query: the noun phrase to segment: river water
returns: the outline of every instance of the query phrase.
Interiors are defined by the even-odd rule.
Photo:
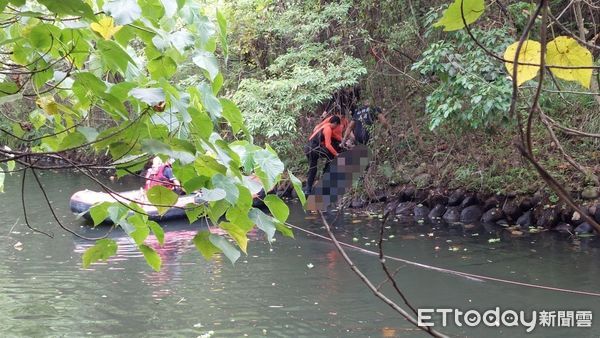
[[[54,238],[32,232],[25,226],[21,207],[20,178],[7,176],[6,192],[0,195],[0,236],[3,240],[0,247],[0,333],[2,337],[81,337],[85,336],[156,337],[172,336],[185,337],[417,337],[425,336],[371,294],[349,268],[330,241],[296,230],[294,240],[277,236],[277,242],[268,245],[261,233],[253,233],[247,256],[242,256],[234,267],[224,256],[206,262],[189,241],[203,224],[186,225],[182,222],[165,223],[166,245],[158,251],[164,263],[161,272],[153,272],[122,231],[110,234],[119,244],[118,256],[84,270],[81,265],[81,253],[92,244],[61,230],[51,217],[31,177],[26,181],[25,194],[30,224],[53,234]],[[389,224],[384,244],[386,254],[425,264],[515,281],[600,293],[600,242],[592,238],[578,240],[555,234],[545,233],[514,237],[502,229],[479,227],[465,231],[461,227],[396,221]],[[593,311],[592,327],[541,327],[539,322],[530,337],[600,337],[600,298],[466,278],[388,260],[390,269],[397,272],[397,281],[414,306],[420,308],[478,309],[482,312],[491,309],[525,311],[528,320],[534,311]],[[66,226],[87,236],[101,235],[107,228],[91,229],[67,210],[71,193],[92,185],[84,177],[74,174],[43,174],[42,179],[58,216]],[[379,224],[376,214],[356,216],[344,214],[335,221],[335,233],[340,241],[375,252]],[[450,319],[448,327],[440,327],[440,316],[434,316],[438,330],[456,337],[476,337],[525,336],[525,326],[492,328],[459,326]],[[347,252],[356,265],[377,285],[385,279],[378,258],[350,247]],[[326,234],[315,215],[304,213],[297,205],[293,205],[289,223],[319,234]],[[112,183],[115,188],[125,190],[134,187],[138,182]],[[381,290],[402,304],[387,282]],[[586,322],[574,320],[572,326]]]

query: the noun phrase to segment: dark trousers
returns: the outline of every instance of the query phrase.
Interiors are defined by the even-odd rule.
[[[304,150],[308,160],[309,166],[306,185],[305,192],[310,193],[314,184],[315,179],[318,168],[318,162],[320,158],[324,158],[326,160],[323,172],[324,173],[328,172],[330,167],[331,162],[334,157],[326,148],[320,145],[312,148],[310,144],[305,146]]]

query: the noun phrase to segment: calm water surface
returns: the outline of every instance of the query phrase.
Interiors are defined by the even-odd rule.
[[[296,230],[294,239],[279,237],[269,246],[262,233],[254,233],[247,253],[233,266],[223,256],[207,263],[189,242],[202,224],[165,223],[166,245],[158,250],[163,260],[163,271],[152,272],[125,234],[117,231],[110,235],[119,243],[118,255],[106,263],[95,264],[89,269],[81,269],[81,253],[91,244],[59,229],[31,180],[25,188],[29,220],[36,227],[53,233],[54,238],[32,233],[24,224],[20,201],[19,178],[11,177],[0,199],[0,255],[0,333],[2,337],[80,337],[84,336],[157,337],[169,336],[186,337],[208,336],[219,337],[415,337],[424,336],[373,296],[350,270],[331,243]],[[467,231],[454,227],[395,222],[387,229],[385,247],[387,254],[441,267],[530,283],[600,292],[600,243],[594,239],[575,240],[549,233],[513,238],[503,229],[480,227]],[[547,291],[491,282],[483,282],[388,261],[393,270],[399,269],[397,281],[415,306],[486,310],[496,307],[517,310],[592,310],[594,315],[592,328],[537,328],[530,337],[600,337],[600,298]],[[101,235],[107,228],[91,229],[68,211],[68,199],[73,192],[92,185],[78,174],[56,174],[42,176],[54,207],[66,226],[88,236]],[[378,228],[376,216],[344,217],[335,222],[339,240],[374,251]],[[475,337],[526,336],[524,328],[474,328],[453,326],[439,330],[456,337]],[[377,258],[349,248],[350,257],[378,285],[384,278]],[[325,234],[318,220],[295,206],[289,222],[320,234]],[[115,188],[125,190],[135,187],[137,182],[114,183]],[[499,243],[488,243],[489,238],[501,238]],[[389,286],[382,289],[395,298]]]

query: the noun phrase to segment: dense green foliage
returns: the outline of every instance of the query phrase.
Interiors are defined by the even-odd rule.
[[[268,191],[279,182],[284,171],[283,164],[271,148],[255,146],[243,122],[241,112],[234,103],[220,95],[223,79],[215,52],[219,45],[219,55],[227,57],[227,21],[221,13],[195,0],[98,0],[24,1],[1,1],[2,77],[0,84],[0,103],[7,107],[23,107],[20,114],[8,113],[2,124],[4,136],[28,146],[22,150],[3,149],[0,154],[8,172],[17,164],[19,168],[35,171],[30,159],[61,156],[64,152],[79,149],[110,155],[119,176],[139,172],[152,156],[174,159],[173,169],[183,187],[190,192],[201,191],[207,203],[187,205],[186,210],[190,223],[202,217],[211,220],[211,227],[220,227],[235,244],[231,243],[222,236],[201,232],[194,241],[201,252],[224,252],[234,263],[239,255],[238,248],[246,251],[246,235],[256,224],[272,239],[276,229],[290,237],[291,231],[283,224],[287,217],[287,206],[276,196],[269,196],[269,206],[276,219],[252,207],[252,194],[261,188]],[[128,232],[153,269],[160,269],[160,257],[144,242],[151,231],[162,242],[163,232],[158,224],[150,221],[137,202],[125,203],[103,203],[93,207],[91,212],[95,225],[108,218]],[[148,190],[147,200],[164,212],[177,201],[175,194],[161,186]],[[85,266],[99,259],[105,259],[116,252],[116,243],[105,238],[84,255]],[[190,59],[198,76],[193,84],[176,81],[180,64],[185,64]],[[65,167],[79,168],[86,174],[86,164],[64,158]],[[106,119],[103,128],[89,122],[97,115]],[[258,186],[247,178],[254,173],[261,179]]]
[[[483,50],[477,47],[471,38],[464,32],[456,32],[452,36],[431,44],[427,50],[423,52],[420,60],[413,65],[413,69],[418,70],[422,75],[435,77],[437,84],[435,90],[427,96],[426,111],[430,116],[430,128],[433,129],[444,124],[449,124],[462,128],[474,128],[495,126],[508,123],[508,110],[512,88],[510,81],[507,77],[502,65],[489,58]],[[474,34],[483,45],[497,53],[501,53],[511,41],[506,29],[492,29],[488,30],[475,30]]]
[[[362,61],[353,55],[354,45],[349,43],[344,31],[335,31],[336,27],[348,27],[351,22],[350,12],[352,5],[352,1],[344,0],[325,3],[312,1],[297,2],[232,1],[230,13],[235,19],[232,28],[232,39],[237,43],[230,48],[239,59],[230,71],[231,78],[240,78],[233,97],[242,110],[249,129],[253,134],[267,140],[279,140],[289,138],[298,133],[298,121],[302,113],[309,112],[330,98],[337,90],[357,84],[361,76],[367,73]],[[290,151],[288,143],[276,142],[276,149],[280,151]],[[358,36],[353,38],[361,39],[358,31]]]

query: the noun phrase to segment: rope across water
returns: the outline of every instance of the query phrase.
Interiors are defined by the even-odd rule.
[[[600,293],[587,291],[568,289],[516,281],[476,274],[469,273],[433,266],[393,256],[385,255],[384,258],[428,270],[436,271],[479,281],[490,281],[507,284],[551,291],[590,296],[596,297],[600,297]],[[348,243],[340,242],[340,244],[346,247],[351,248],[364,253],[375,256],[379,256],[379,253],[356,246]],[[311,231],[289,223],[285,223],[289,226],[295,229],[314,236],[320,238],[331,241],[329,237],[321,235]]]

